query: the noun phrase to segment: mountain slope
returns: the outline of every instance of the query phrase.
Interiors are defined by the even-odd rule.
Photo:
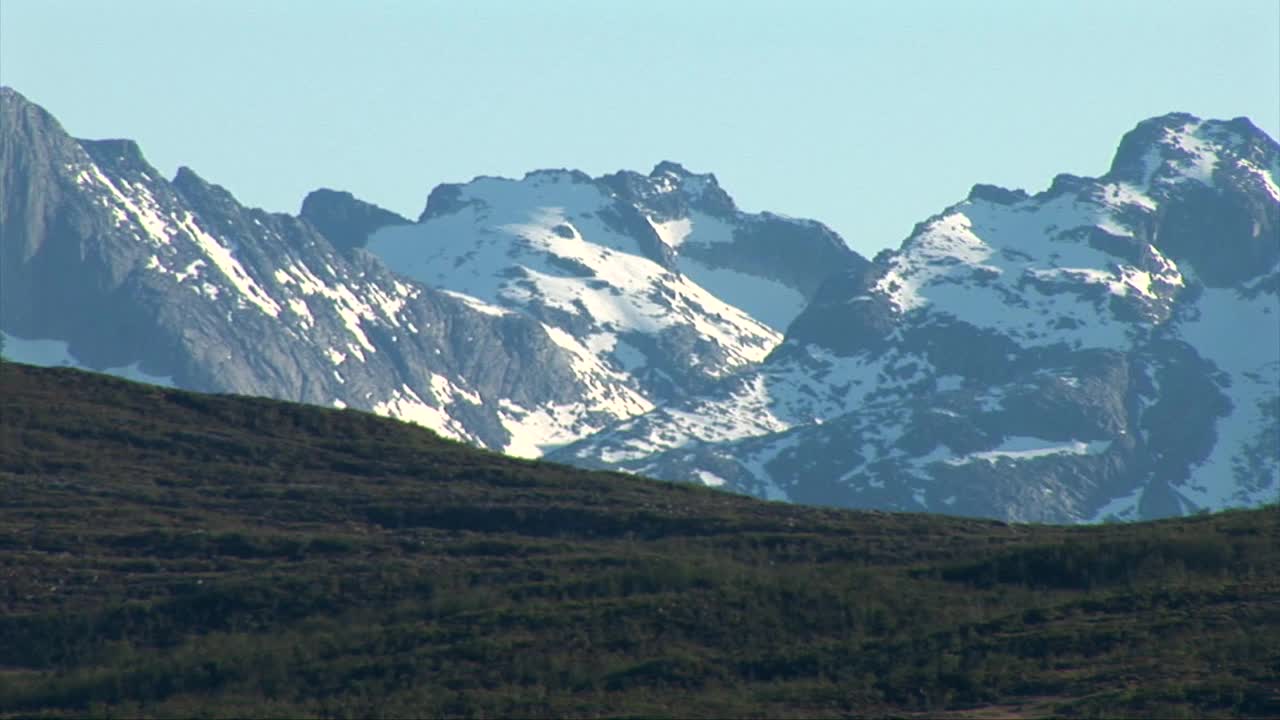
[[[1165,516],[1273,500],[1280,485],[1280,149],[1246,120],[1207,121],[1176,114],[1145,121],[1123,139],[1110,173],[1096,179],[1062,176],[1038,196],[978,185],[967,200],[920,224],[897,252],[881,254],[871,267],[832,278],[790,327],[786,340],[758,370],[730,379],[706,395],[666,405],[556,453],[560,460],[716,485],[765,497],[843,506],[922,510],[1060,522]]]
[[[0,224],[3,230],[3,330],[9,335],[6,352],[17,359],[61,360],[89,368],[113,370],[183,387],[273,396],[318,404],[358,407],[412,420],[452,436],[497,449],[517,445],[498,412],[496,398],[538,407],[558,405],[580,409],[564,423],[589,422],[601,411],[580,402],[589,392],[630,398],[634,409],[648,407],[621,383],[588,389],[570,357],[535,322],[474,308],[475,304],[391,275],[370,255],[341,251],[309,222],[242,207],[224,189],[209,184],[184,167],[170,183],[146,163],[136,145],[128,141],[77,141],[67,136],[52,117],[8,88],[0,93],[3,128]],[[338,237],[339,224],[323,214],[335,204],[318,199],[308,209],[328,232]],[[619,416],[610,414],[589,429]]]
[[[529,239],[449,215],[450,202],[483,203],[455,185],[438,187],[421,222],[416,224],[341,192],[320,189],[307,197],[298,218],[242,207],[231,194],[183,167],[172,181],[160,177],[130,140],[86,141],[70,138],[49,114],[8,87],[0,91],[0,180],[3,271],[0,323],[12,358],[85,367],[192,389],[227,391],[372,410],[414,422],[481,446],[532,457],[652,408],[657,401],[691,391],[763,358],[782,336],[713,295],[683,273],[670,246],[689,234],[690,213],[714,213],[712,241],[734,248],[727,259],[706,248],[684,266],[717,283],[746,278],[753,294],[764,287],[789,298],[788,310],[771,315],[785,323],[820,280],[814,273],[865,263],[817,223],[739,214],[711,178],[669,169],[655,181],[627,172],[582,185],[573,173],[540,172],[524,183],[487,179],[472,185],[513,190],[492,212],[527,224]],[[773,242],[787,242],[791,259],[779,283],[758,275]],[[371,233],[378,249],[397,237],[416,265],[386,264],[364,249]],[[563,224],[535,225],[558,213],[557,202],[594,238],[587,242]],[[494,291],[505,278],[542,300],[514,304]],[[563,180],[570,197],[531,195],[521,188]],[[448,249],[431,256],[435,273],[421,272],[420,241]],[[697,195],[658,192],[681,172]],[[571,204],[581,194],[602,214],[593,226],[585,207]],[[489,233],[501,235],[501,242],[480,242]],[[597,314],[579,313],[585,300]]]
[[[250,209],[185,167],[170,181],[159,176],[131,141],[75,141],[47,113],[8,88],[0,92],[0,320],[10,357],[84,367],[192,389],[226,391],[373,410],[494,450],[648,474],[799,502],[1068,522],[1159,517],[1268,501],[1280,490],[1280,166],[1276,143],[1243,119],[1213,122],[1178,114],[1146,120],[1122,140],[1110,172],[1098,178],[1061,177],[1038,195],[978,185],[968,199],[919,224],[901,248],[867,263],[820,223],[740,211],[714,178],[663,162],[646,175],[626,171],[598,178],[560,169],[437,187],[416,223],[331,189],[309,194],[298,218]]]
[[[445,185],[434,190],[417,225],[383,227],[370,238],[368,248],[398,273],[533,317],[586,362],[600,362],[625,375],[653,402],[704,391],[711,382],[762,360],[781,341],[781,333],[829,274],[867,265],[832,232],[817,223],[739,212],[711,175],[695,175],[672,163],[662,163],[648,176],[625,172],[597,179],[572,171],[536,171],[519,180],[482,177],[464,185]]]
[[[592,717],[621,715],[735,717],[778,716],[1273,716],[1280,712],[1280,655],[1272,638],[1280,625],[1280,515],[1271,509],[1153,523],[1064,528],[902,514],[848,512],[772,503],[696,488],[506,458],[447,441],[415,426],[369,415],[245,397],[199,395],[75,371],[0,363],[0,668],[0,716],[403,716]]]

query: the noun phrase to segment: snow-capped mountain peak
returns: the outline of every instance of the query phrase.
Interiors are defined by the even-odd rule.
[[[71,139],[50,115],[7,88],[0,96],[0,323],[9,356],[15,360],[52,361],[164,380],[189,389],[266,395],[330,406],[360,408],[415,421],[451,437],[499,449],[531,447],[504,427],[500,401],[550,408],[579,406],[592,389],[578,385],[577,360],[533,320],[479,309],[471,302],[393,275],[349,238],[338,248],[320,228],[338,234],[403,220],[338,195],[315,197],[309,211],[318,223],[244,207],[228,192],[184,167],[169,181],[150,166],[132,141]],[[582,434],[616,417],[593,419],[589,406],[565,423]]]
[[[487,177],[434,189],[417,224],[338,191],[318,190],[304,200],[300,218],[245,208],[228,192],[184,167],[168,180],[147,163],[139,146],[128,140],[87,141],[70,138],[50,115],[6,87],[0,97],[0,180],[3,233],[3,330],[15,359],[53,359],[97,369],[129,368],[191,389],[242,392],[374,411],[418,422],[449,436],[506,452],[535,455],[652,408],[658,400],[691,393],[762,360],[781,339],[780,330],[803,305],[804,293],[766,275],[683,260],[680,250],[695,237],[737,248],[734,256],[752,260],[739,234],[759,243],[757,217],[738,213],[714,180],[667,163],[623,189],[572,170],[538,170],[516,180]],[[693,266],[738,285],[744,298],[788,294],[788,305],[773,314],[774,328],[693,277]],[[813,246],[832,256],[812,265],[838,266],[860,261],[848,248]],[[810,226],[774,224],[802,237]],[[657,205],[678,198],[669,214]]]
[[[864,261],[821,223],[740,210],[714,177],[663,161],[646,174],[623,171],[597,178],[572,170],[536,170],[516,179],[485,177],[433,189],[416,223],[332,189],[310,194],[297,217],[243,207],[229,192],[184,167],[167,180],[126,140],[76,141],[50,115],[8,88],[0,88],[0,328],[12,359],[74,364],[191,389],[258,394],[392,415],[491,449],[702,483],[789,501],[1064,522],[1160,516],[1274,500],[1280,477],[1280,146],[1245,119],[1215,121],[1177,113],[1144,121],[1124,137],[1107,174],[1094,178],[1060,175],[1041,193],[976,185],[966,198],[917,225],[900,247]]]
[[[1038,195],[978,184],[966,199],[919,224],[898,250],[879,254],[872,265],[831,276],[789,327],[786,340],[761,367],[717,386],[704,396],[666,404],[559,452],[558,459],[728,487],[772,498],[843,505],[984,514],[997,506],[1008,519],[1064,521],[1158,516],[1274,499],[1280,486],[1280,273],[1280,147],[1246,120],[1214,121],[1176,114],[1145,121],[1123,139],[1110,172],[1096,179],[1062,175]]]
[[[656,401],[698,391],[710,382],[763,359],[781,340],[780,331],[806,302],[805,290],[764,274],[715,264],[693,249],[722,244],[733,249],[739,263],[751,262],[757,226],[770,223],[799,235],[823,233],[806,224],[738,213],[711,175],[694,175],[675,163],[660,163],[649,176],[624,171],[595,180],[573,170],[532,171],[519,180],[482,177],[464,185],[442,186],[433,191],[418,225],[383,228],[372,237],[368,247],[395,271],[495,306],[519,312],[580,339],[612,369],[641,377]],[[861,259],[842,245],[820,245],[813,247],[830,255],[835,268],[856,265]]]

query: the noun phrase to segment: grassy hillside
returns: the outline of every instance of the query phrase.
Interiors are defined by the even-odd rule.
[[[849,716],[1280,716],[1280,515],[1275,507],[1156,523],[1076,528],[1025,526],[921,515],[846,512],[766,503],[704,489],[503,458],[439,439],[420,428],[351,411],[332,411],[259,399],[189,394],[75,371],[0,365],[0,715],[185,716]]]

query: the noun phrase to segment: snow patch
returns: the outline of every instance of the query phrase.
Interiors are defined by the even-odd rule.
[[[773,330],[783,332],[794,318],[806,307],[807,301],[802,293],[782,283],[726,268],[716,268],[683,258],[680,262],[682,272],[700,287],[731,305],[744,311]]]
[[[725,479],[705,470],[694,470],[694,476],[707,487],[720,487],[726,484]]]
[[[993,463],[1003,459],[1019,461],[1054,455],[1095,455],[1105,452],[1110,446],[1111,440],[1084,442],[1080,441],[1056,442],[1028,436],[1012,436],[1006,438],[1001,444],[992,450],[976,452],[959,457],[943,460],[950,465],[960,465],[978,461]]]
[[[461,388],[444,376],[433,372],[430,376],[430,385],[432,393],[441,405],[447,405],[455,403],[460,399],[473,405],[482,405],[483,401],[477,393]]]
[[[436,288],[440,292],[461,301],[469,307],[483,314],[500,317],[514,314],[512,311],[490,303],[485,302],[480,299],[464,293],[442,288]]]
[[[663,243],[674,248],[679,247],[690,233],[692,229],[692,220],[688,217],[670,220],[663,222],[656,222],[651,218],[647,218],[650,225]]]
[[[114,216],[119,224],[125,224],[131,220],[140,226],[146,239],[157,245],[170,245],[173,230],[168,221],[161,213],[155,200],[144,186],[131,186],[124,182],[125,187],[137,193],[136,200],[128,196],[109,179],[94,163],[87,167],[88,179],[106,189],[121,207],[115,209]],[[104,204],[109,205],[108,201],[104,198]],[[78,183],[82,177],[77,177]]]
[[[408,385],[403,385],[386,399],[373,405],[373,413],[414,423],[432,430],[444,437],[472,443],[477,442],[461,425],[440,408],[428,405]]]
[[[1193,471],[1191,480],[1178,490],[1199,507],[1218,509],[1239,504],[1253,504],[1275,498],[1280,486],[1280,438],[1275,437],[1274,418],[1267,419],[1264,408],[1268,402],[1275,403],[1280,395],[1280,302],[1275,295],[1263,292],[1249,298],[1230,288],[1204,288],[1191,316],[1179,324],[1178,333],[1227,376],[1217,383],[1232,405],[1231,413],[1218,421],[1217,441],[1209,457]],[[1249,455],[1257,457],[1262,465],[1250,468],[1245,461]]]
[[[187,212],[178,224],[179,228],[187,233],[205,255],[222,274],[227,278],[240,294],[241,298],[256,306],[265,314],[274,318],[279,316],[281,308],[244,269],[232,254],[231,250],[200,228],[191,214]]]

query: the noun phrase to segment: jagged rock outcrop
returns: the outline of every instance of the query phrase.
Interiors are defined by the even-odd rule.
[[[327,238],[337,249],[348,252],[364,247],[370,235],[381,227],[411,224],[408,219],[372,204],[358,199],[348,192],[321,188],[310,193],[304,199],[298,217],[309,222]]]

